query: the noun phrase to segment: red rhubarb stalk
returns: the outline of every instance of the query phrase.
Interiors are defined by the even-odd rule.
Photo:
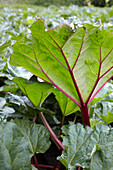
[[[41,111],[39,114],[41,118],[43,123],[48,130],[53,140],[58,147],[59,148],[62,150],[66,149],[65,148],[61,142],[58,138],[53,131],[45,118],[43,113]]]

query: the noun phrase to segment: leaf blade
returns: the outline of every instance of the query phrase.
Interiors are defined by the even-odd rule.
[[[63,139],[63,145],[64,145],[66,149],[65,149],[60,157],[58,157],[58,161],[59,160],[64,164],[66,168],[72,167],[73,168],[80,166],[87,169],[91,169],[91,168],[95,169],[95,166],[93,166],[94,164],[96,165],[96,169],[101,169],[105,167],[109,168],[113,167],[112,157],[110,153],[113,146],[113,141],[112,143],[113,137],[113,129],[103,125],[96,125],[95,129],[93,130],[90,128],[89,127],[83,128],[83,125],[78,124],[74,125],[73,123],[70,123],[69,127],[68,125],[63,127],[63,134],[64,132]],[[96,159],[96,155],[97,156],[99,156],[97,158],[99,159]],[[106,159],[107,157],[108,161],[107,163]],[[101,164],[102,167],[101,168],[99,164]],[[98,155],[99,151],[100,153],[99,155]],[[102,161],[101,158],[104,159]],[[102,155],[102,157],[101,157],[101,153]],[[107,146],[107,150],[106,148]],[[106,167],[105,165],[106,163]]]
[[[13,124],[12,122],[2,123],[0,125],[0,143],[1,141],[0,149],[1,153],[0,160],[0,169],[3,170],[4,168],[7,170],[13,170],[20,169],[24,168],[28,170],[32,169],[31,167],[30,160],[33,155],[37,152],[39,153],[43,153],[49,148],[50,144],[49,137],[50,137],[48,132],[44,126],[36,125],[35,123],[25,120],[20,120],[22,121],[16,120],[15,120]],[[3,147],[3,144],[5,144],[6,148]]]
[[[21,65],[30,71],[34,74],[40,77],[44,80],[52,84],[56,87],[66,95],[72,100],[80,107],[84,104],[89,104],[89,103],[105,84],[113,75],[112,47],[107,46],[109,37],[113,38],[113,33],[105,32],[106,31],[101,31],[96,27],[87,24],[83,27],[78,29],[75,33],[71,31],[69,26],[62,24],[51,30],[46,31],[44,27],[44,20],[38,19],[30,28],[32,33],[27,37],[20,41],[14,45],[14,52],[11,58],[11,63],[14,64]]]

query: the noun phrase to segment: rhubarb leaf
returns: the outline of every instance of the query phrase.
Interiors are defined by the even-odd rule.
[[[99,30],[99,28],[88,24],[86,24],[82,27],[78,28],[75,33],[72,31],[70,26],[64,24],[60,24],[60,25],[50,30],[45,30],[44,23],[44,19],[39,19],[30,27],[31,32],[32,33],[24,37],[13,46],[13,53],[11,57],[10,64],[17,66],[22,66],[37,76],[48,82],[52,84],[65,94],[79,106],[84,103],[89,104],[90,102],[98,92],[104,85],[113,75],[113,33]]]
[[[44,126],[40,125],[36,125],[35,123],[25,120],[17,120],[14,122],[0,123],[0,169],[3,170],[17,170],[15,169],[22,170],[20,169],[32,170],[31,164],[30,162],[31,158],[36,152],[41,153],[43,153],[49,148],[50,144],[49,137],[50,137],[48,132],[46,128]]]
[[[61,156],[58,157],[58,161],[59,159],[67,169],[70,168],[70,170],[75,169],[79,166],[83,167],[85,170],[85,168],[90,170],[95,169],[99,170],[100,169],[109,169],[113,167],[113,142],[113,128],[109,128],[108,126],[100,125],[96,125],[94,130],[89,127],[85,127],[85,128],[80,124],[76,124],[70,123],[70,125],[63,126],[63,145],[65,146],[65,150],[63,151]],[[97,155],[97,159],[96,157]]]
[[[53,92],[55,95],[56,99],[58,102],[63,115],[66,116],[79,110],[79,107],[70,99],[60,91],[59,90],[55,88]]]
[[[27,79],[20,77],[14,77],[13,80],[15,82],[25,95],[27,95],[26,92],[25,87],[26,89],[26,87],[29,82]]]
[[[38,82],[38,81],[34,83],[31,83],[27,81],[29,80],[20,77],[17,77],[13,78],[13,80],[19,87],[30,100],[36,107],[39,107],[44,101],[52,91],[53,88],[52,85],[49,84],[45,82]]]

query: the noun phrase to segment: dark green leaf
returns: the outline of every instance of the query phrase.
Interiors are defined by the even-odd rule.
[[[7,101],[7,102],[13,109],[12,115],[11,112],[8,111],[11,110],[10,108],[9,110],[7,109],[8,110],[4,109],[6,108],[2,109],[2,113],[5,115],[7,114],[7,117],[13,117],[11,118],[20,117],[25,117],[33,119],[33,118],[38,112],[38,111],[35,107],[34,109],[32,104],[26,96],[22,96],[16,95],[9,93],[7,93],[5,97]],[[7,111],[7,113],[5,112]]]
[[[67,125],[63,127],[63,134],[66,136],[63,136],[63,145],[64,145],[66,149],[65,149],[60,157],[57,158],[64,164],[66,168],[71,170],[75,169],[79,166],[91,170],[97,170],[101,169],[100,170],[113,168],[113,128],[109,128],[108,126],[100,125],[95,126],[95,129],[93,130],[89,127],[85,127],[84,129],[83,125],[70,123],[70,125]]]
[[[31,157],[33,156],[35,152],[39,153],[43,153],[49,148],[50,144],[49,138],[49,134],[45,127],[41,125],[36,125],[35,123],[25,120],[17,120],[13,123],[9,122],[0,124],[0,169],[3,170],[23,170],[32,170],[32,168],[30,162]]]

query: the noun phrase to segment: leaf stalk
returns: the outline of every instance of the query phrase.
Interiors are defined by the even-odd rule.
[[[39,170],[40,170],[40,169],[36,156],[36,154],[34,154],[34,158],[36,165],[38,169]]]
[[[65,148],[62,143],[55,134],[50,126],[44,116],[43,112],[40,112],[39,114],[41,118],[43,123],[48,130],[54,142],[57,146],[59,148],[63,151]]]
[[[83,122],[84,125],[88,125],[90,127],[89,114],[87,103],[86,105],[84,104],[81,108],[81,110]]]

